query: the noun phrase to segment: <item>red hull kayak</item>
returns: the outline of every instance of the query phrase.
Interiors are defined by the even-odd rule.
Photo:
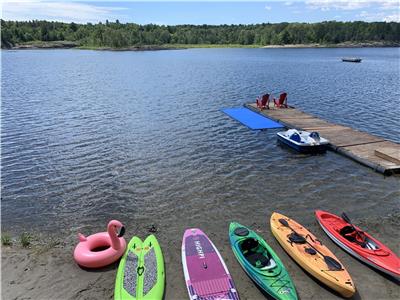
[[[329,237],[337,244],[352,255],[369,265],[383,272],[399,279],[400,277],[400,259],[393,251],[367,233],[360,230],[357,226],[353,227],[362,234],[359,234],[351,228],[350,224],[340,217],[322,210],[316,210],[315,213],[317,219],[322,228]]]

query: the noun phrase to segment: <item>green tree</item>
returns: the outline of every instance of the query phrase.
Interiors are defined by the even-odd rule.
[[[310,43],[339,43],[349,41],[354,42],[377,41],[400,42],[400,22],[338,22],[334,21],[309,24],[310,23],[284,23],[272,24],[266,23],[254,25],[193,25],[159,26],[154,24],[142,25],[131,23],[122,24],[117,19],[114,24],[106,20],[105,24],[101,23],[95,24],[88,23],[84,25],[82,24],[40,21],[36,20],[22,22],[1,20],[1,39],[2,47],[9,47],[19,43],[37,40],[45,41],[62,40],[78,42],[82,45],[97,46],[120,47],[148,44],[173,44],[177,43],[186,44],[238,44],[249,45],[254,44],[258,45],[279,44]]]

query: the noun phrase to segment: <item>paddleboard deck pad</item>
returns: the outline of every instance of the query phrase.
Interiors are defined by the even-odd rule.
[[[164,265],[164,261],[161,249],[157,240],[154,235],[150,235],[143,243],[139,237],[133,237],[129,243],[127,249],[120,262],[117,273],[114,296],[115,300],[128,299],[162,299],[164,292],[165,278]]]
[[[184,275],[190,299],[197,300],[238,300],[239,297],[230,274],[219,252],[209,238],[200,229],[194,228],[185,231],[182,244],[182,259]]]

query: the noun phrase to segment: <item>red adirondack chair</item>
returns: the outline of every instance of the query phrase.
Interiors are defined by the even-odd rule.
[[[257,107],[261,110],[265,109],[265,108],[269,109],[269,99],[270,95],[269,94],[265,94],[265,96],[264,94],[260,100],[260,97],[257,97],[256,101]]]
[[[274,102],[274,106],[281,108],[288,108],[287,101],[287,94],[288,93],[284,92],[280,94],[279,99],[274,98],[273,100]]]

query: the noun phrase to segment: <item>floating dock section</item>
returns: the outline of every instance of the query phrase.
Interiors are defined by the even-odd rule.
[[[253,130],[265,129],[274,128],[280,128],[284,127],[283,125],[266,117],[261,115],[246,108],[240,107],[242,108],[233,108],[223,109],[222,111],[228,115],[232,118],[238,121]]]
[[[257,107],[255,103],[248,103],[243,105],[248,108],[280,123],[287,127],[302,130],[319,132],[325,138],[329,139],[330,143],[329,148],[334,151],[348,157],[385,175],[390,175],[396,173],[400,173],[400,144],[388,141],[381,137],[379,137],[344,126],[331,123],[309,114],[295,108],[280,108],[270,107],[270,109],[265,109],[261,111]]]

